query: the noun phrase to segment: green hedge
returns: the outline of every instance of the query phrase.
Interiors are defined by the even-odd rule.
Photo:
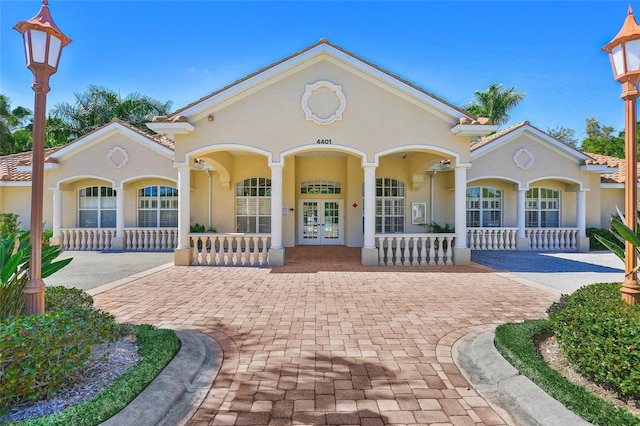
[[[586,285],[567,297],[566,304],[558,314],[550,314],[549,318],[555,335],[567,359],[587,377],[612,389],[624,397],[640,399],[640,306],[630,306],[621,300],[620,283]]]
[[[611,239],[611,230],[606,228],[586,228],[586,234],[589,239],[590,250],[608,250],[596,237],[598,235],[607,239]]]
[[[121,376],[115,379],[113,383],[105,388],[101,394],[90,400],[72,406],[56,414],[18,422],[16,424],[22,426],[96,426],[118,413],[139,395],[158,375],[180,350],[181,342],[173,330],[159,329],[149,325],[135,326],[140,361],[131,367]]]
[[[69,310],[67,311],[93,309],[93,297],[81,289],[73,288],[67,288],[63,286],[51,286],[45,288],[45,311],[47,312],[57,310]]]
[[[59,310],[40,315],[16,316],[0,323],[0,400],[0,411],[9,404],[27,400],[34,400],[52,395],[71,381],[86,361],[94,344],[115,339],[117,326],[112,316],[101,311],[93,310],[64,311]]]
[[[629,411],[606,402],[584,388],[573,383],[548,366],[537,350],[535,343],[536,339],[551,333],[551,323],[546,320],[534,320],[516,324],[504,324],[497,327],[495,334],[495,346],[504,357],[522,374],[527,377],[547,393],[578,415],[595,425],[610,426],[640,426],[640,420],[632,415]]]

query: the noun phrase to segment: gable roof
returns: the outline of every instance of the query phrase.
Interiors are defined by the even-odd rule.
[[[494,134],[478,138],[472,141],[470,146],[472,158],[474,157],[474,153],[477,155],[489,150],[501,143],[524,132],[528,132],[547,142],[557,150],[582,161],[586,164],[591,158],[583,152],[564,143],[536,127],[531,125],[529,121],[522,121],[495,133]]]
[[[310,57],[316,56],[324,53],[337,58],[341,58],[355,67],[363,70],[372,75],[377,75],[390,80],[395,84],[402,87],[408,91],[412,91],[426,98],[436,105],[454,115],[458,118],[465,117],[475,120],[479,118],[452,104],[419,86],[368,61],[336,45],[329,42],[325,37],[317,42],[295,53],[258,70],[175,111],[165,117],[156,117],[160,120],[153,121],[171,121],[181,115],[189,115],[198,111],[198,107],[205,108],[217,97],[254,81],[256,83],[267,78],[271,72],[277,71],[281,68],[290,68]]]
[[[174,151],[174,141],[162,135],[151,135],[121,120],[114,118],[110,122],[87,134],[67,144],[51,148],[44,149],[45,163],[57,163],[61,157],[72,152],[76,149],[79,149],[83,142],[89,141],[93,138],[98,137],[110,128],[115,126],[126,132],[133,132],[137,138],[141,137],[158,146],[158,148],[168,154]],[[32,151],[25,152],[4,156],[0,156],[0,182],[31,182],[31,172],[23,169],[32,165]]]

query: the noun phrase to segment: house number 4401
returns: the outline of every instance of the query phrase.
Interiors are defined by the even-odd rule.
[[[331,139],[319,139],[315,142],[318,144],[332,144],[332,143]]]

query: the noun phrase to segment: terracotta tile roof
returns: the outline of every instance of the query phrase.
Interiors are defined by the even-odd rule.
[[[617,170],[612,171],[612,173],[601,174],[601,183],[624,183],[626,179],[625,175],[626,173],[626,163],[624,159],[603,155],[591,153],[584,153],[592,158],[592,160],[587,160],[584,164],[599,165],[605,165],[612,168],[617,168]],[[637,164],[638,170],[640,170],[640,163]]]
[[[0,181],[8,181],[23,182],[31,180],[31,173],[17,170],[17,166],[30,166],[32,159],[32,151],[0,157]],[[45,162],[53,162],[55,160],[48,158],[54,153],[61,149],[72,145],[96,132],[112,123],[117,123],[136,133],[141,135],[158,144],[173,151],[174,149],[174,141],[162,135],[151,135],[121,120],[114,118],[111,122],[99,128],[68,144],[52,148],[45,149]]]
[[[384,69],[379,66],[364,59],[348,51],[343,48],[331,43],[325,38],[321,38],[319,41],[311,45],[280,60],[258,70],[210,94],[175,111],[160,121],[172,121],[173,117],[177,116],[184,111],[225,91],[237,85],[281,64],[305,53],[323,44],[331,47],[391,77],[436,100],[458,111],[466,116],[478,119],[474,115],[452,104],[430,92],[403,78]]]
[[[27,166],[31,165],[32,159],[32,152],[25,152],[21,153],[15,154],[0,157],[0,181],[27,182],[31,180],[31,172],[20,171],[16,170],[18,166]],[[49,157],[55,152],[62,148],[62,146],[59,147],[44,149],[45,162],[52,162]]]
[[[490,135],[482,137],[476,139],[471,142],[471,152],[483,146],[487,145],[500,138],[516,130],[525,126],[530,126],[530,123],[527,121],[523,121],[499,131]]]

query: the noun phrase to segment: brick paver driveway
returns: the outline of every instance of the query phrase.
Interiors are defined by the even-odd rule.
[[[286,267],[270,269],[191,267],[174,267],[95,296],[96,306],[114,313],[119,320],[203,332],[215,338],[223,348],[224,358],[221,369],[206,398],[190,421],[189,425],[222,424],[252,425],[321,424],[358,425],[408,424],[498,425],[507,423],[466,381],[454,363],[452,347],[459,338],[472,331],[485,330],[501,323],[543,317],[545,310],[556,297],[542,289],[527,286],[480,266],[452,267],[366,268],[358,265],[359,250],[340,248],[326,250],[297,248],[288,252]]]

